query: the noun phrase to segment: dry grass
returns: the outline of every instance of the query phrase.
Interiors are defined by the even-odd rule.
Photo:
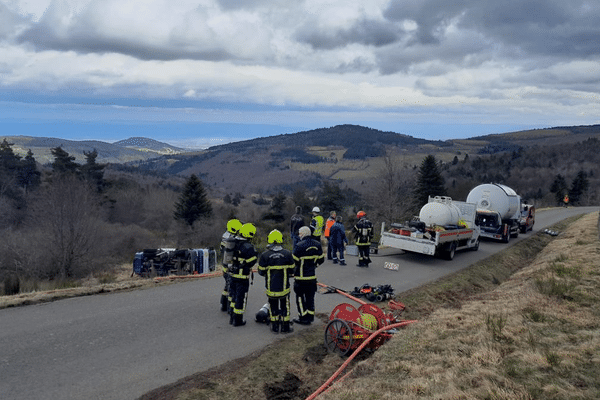
[[[9,296],[0,296],[0,309],[10,307],[34,304],[52,301],[65,298],[105,293],[121,290],[126,290],[150,286],[156,284],[151,280],[135,276],[131,276],[132,268],[130,264],[124,264],[117,267],[112,271],[95,276],[91,276],[82,282],[51,282],[45,284],[36,282],[34,287],[29,287],[33,284],[24,281],[21,285],[23,293]]]
[[[540,253],[530,265],[516,273],[495,290],[478,295],[476,299],[462,303],[460,308],[439,308],[427,318],[403,331],[370,358],[362,362],[343,385],[320,397],[324,399],[541,399],[600,399],[600,274],[598,228],[598,213],[586,216],[571,226]]]

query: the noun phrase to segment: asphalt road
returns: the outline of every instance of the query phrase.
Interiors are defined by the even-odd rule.
[[[56,400],[79,399],[134,399],[151,390],[182,378],[249,354],[285,336],[270,334],[267,326],[253,322],[254,315],[266,301],[263,278],[257,275],[250,289],[246,317],[249,323],[243,327],[235,328],[229,325],[227,315],[219,310],[219,299],[223,284],[222,277],[185,282],[140,290],[59,300],[51,303],[0,310],[0,399]],[[350,290],[365,283],[373,285],[391,284],[398,293],[454,272],[528,237],[529,233],[507,243],[482,242],[479,251],[459,251],[452,261],[387,249],[372,256],[373,262],[369,268],[356,268],[356,256],[347,256],[348,266],[339,266],[327,261],[318,271],[319,282]],[[534,231],[543,229],[569,216],[596,211],[598,207],[538,210]],[[317,312],[329,312],[338,304],[349,300],[335,294],[318,294],[316,300]],[[398,272],[382,268],[385,261],[399,263]],[[306,327],[295,325],[296,333]],[[292,315],[296,316],[294,304]]]

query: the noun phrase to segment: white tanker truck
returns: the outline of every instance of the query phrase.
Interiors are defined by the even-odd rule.
[[[476,204],[477,209],[476,224],[481,228],[481,237],[497,240],[508,243],[511,237],[518,237],[520,228],[521,210],[521,198],[514,190],[507,186],[499,184],[490,183],[480,185],[472,189],[468,195],[466,201],[470,203]]]
[[[449,197],[436,196],[430,197],[428,203],[422,207],[418,218],[404,224],[392,223],[390,230],[386,232],[383,226],[379,245],[400,249],[404,251],[439,256],[452,261],[456,250],[467,249],[478,250],[480,229],[475,223],[476,213],[475,204],[454,201]]]

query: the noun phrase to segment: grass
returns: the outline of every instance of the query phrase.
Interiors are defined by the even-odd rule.
[[[402,330],[377,350],[363,352],[347,366],[349,376],[319,396],[319,400],[340,399],[593,399],[600,398],[600,279],[597,260],[600,252],[598,237],[598,213],[561,222],[551,228],[562,233],[557,237],[538,233],[465,270],[397,296],[408,307],[401,317],[420,321]],[[270,399],[305,399],[327,380],[346,359],[323,352],[323,327],[315,327],[282,340],[251,356],[188,378],[146,394],[142,399]]]

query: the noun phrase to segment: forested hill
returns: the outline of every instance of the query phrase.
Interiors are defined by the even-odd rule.
[[[219,151],[244,152],[250,149],[260,149],[278,145],[293,148],[339,146],[347,149],[344,158],[361,159],[367,157],[377,157],[383,155],[385,151],[385,146],[392,145],[403,147],[416,146],[426,144],[432,144],[439,147],[452,146],[448,142],[420,139],[393,132],[386,132],[361,126],[349,124],[300,132],[259,138],[211,147],[210,151]]]

